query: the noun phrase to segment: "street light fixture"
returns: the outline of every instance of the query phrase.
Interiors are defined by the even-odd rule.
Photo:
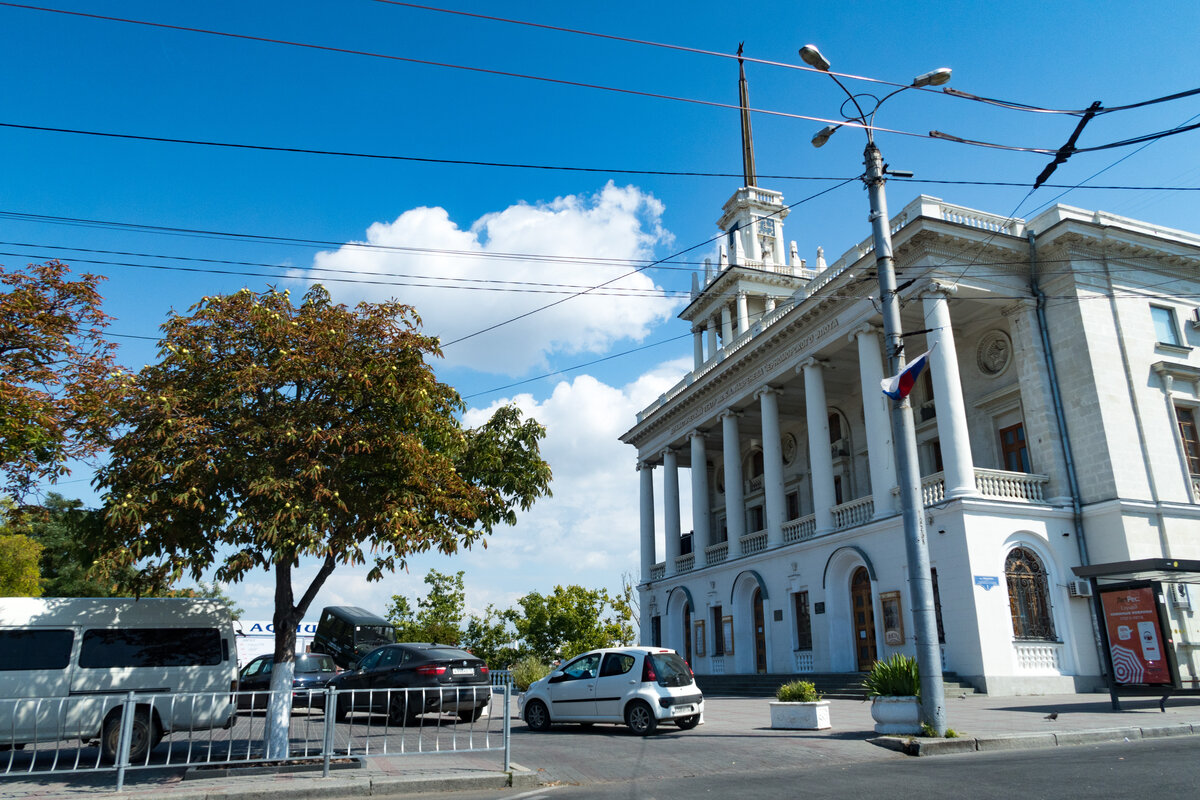
[[[921,720],[941,737],[946,729],[943,679],[928,550],[923,523],[923,504],[911,402],[906,399],[890,402],[893,441],[897,444],[896,463],[907,558],[921,692]],[[888,172],[874,140],[873,121],[880,105],[906,89],[942,85],[950,80],[951,69],[943,67],[917,76],[909,86],[901,87],[879,99],[870,94],[852,94],[830,70],[830,63],[814,45],[807,45],[798,52],[805,63],[828,74],[843,91],[858,113],[855,117],[843,112],[846,122],[858,122],[868,137],[863,159],[867,170],[862,179],[868,190],[888,363],[889,375],[898,375],[904,364],[904,347],[889,220],[884,186]],[[821,147],[842,124],[830,124],[811,139],[813,147]],[[864,109],[860,99],[874,102],[869,112]],[[892,171],[893,175],[911,176],[910,172]]]

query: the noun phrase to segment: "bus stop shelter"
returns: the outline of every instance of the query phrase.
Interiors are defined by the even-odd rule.
[[[1088,582],[1105,665],[1105,677],[1114,709],[1120,709],[1120,696],[1160,696],[1160,710],[1171,695],[1200,695],[1200,561],[1156,558],[1098,564],[1073,568],[1074,575]]]

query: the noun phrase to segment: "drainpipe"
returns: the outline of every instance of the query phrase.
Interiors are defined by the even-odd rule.
[[[1047,368],[1056,420],[1059,430],[1071,498],[1074,529],[1082,567],[1090,564],[1084,531],[1079,486],[1067,427],[1054,358],[1045,315],[1045,295],[1040,289],[1037,273],[1036,234],[1030,230],[1027,235],[1029,246],[1029,255],[1031,271],[1030,288],[1036,299],[1036,315],[1041,342]]]
[[[1045,313],[1046,296],[1040,288],[1037,270],[1036,234],[1030,230],[1027,234],[1029,249],[1030,271],[1030,288],[1036,299],[1036,317],[1043,351],[1047,367],[1056,421],[1059,431],[1071,499],[1073,525],[1081,566],[1088,566],[1090,562],[1083,524],[1081,497],[1055,364]],[[1095,596],[1092,600],[1093,612],[1089,614],[1099,668],[1102,675],[1107,673],[1107,656],[1099,626],[1099,598]]]

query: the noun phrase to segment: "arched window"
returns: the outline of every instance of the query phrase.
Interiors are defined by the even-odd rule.
[[[1015,548],[1006,558],[1005,567],[1014,635],[1016,639],[1055,640],[1054,628],[1050,612],[1048,582],[1044,567],[1036,555],[1026,548]]]

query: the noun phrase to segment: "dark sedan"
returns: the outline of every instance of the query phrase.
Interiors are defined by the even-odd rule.
[[[296,654],[293,681],[293,706],[323,708],[326,686],[336,673],[336,667],[333,660],[329,655],[313,653]],[[265,708],[274,664],[274,655],[263,655],[252,660],[240,673],[238,703],[239,708]]]
[[[377,648],[367,655],[351,670],[341,673],[329,682],[338,690],[335,718],[340,722],[352,711],[368,711],[388,714],[390,723],[400,725],[413,723],[418,715],[429,712],[455,713],[463,722],[473,722],[481,716],[491,699],[490,678],[487,665],[469,652],[447,645],[420,643],[401,643]]]

